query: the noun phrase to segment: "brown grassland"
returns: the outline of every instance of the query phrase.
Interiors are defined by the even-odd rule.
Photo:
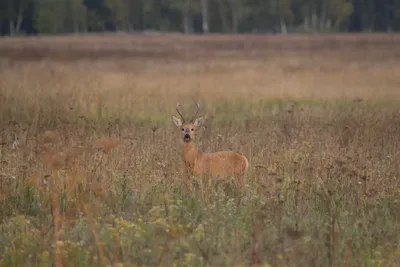
[[[0,266],[400,266],[400,34],[296,35],[291,36],[255,35],[237,35],[184,36],[176,34],[148,35],[103,35],[14,38],[0,38]],[[201,113],[208,117],[195,142],[202,151],[235,150],[246,156],[250,163],[243,190],[238,190],[234,179],[217,184],[206,178],[191,178],[192,193],[185,194],[182,149],[179,132],[172,123],[176,102],[182,103],[184,112],[193,113],[193,97],[202,103]]]

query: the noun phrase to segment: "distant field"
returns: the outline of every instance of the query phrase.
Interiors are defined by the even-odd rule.
[[[13,60],[29,60],[49,58],[68,61],[80,59],[111,58],[120,57],[134,59],[159,59],[191,60],[201,55],[207,58],[212,58],[216,56],[222,56],[228,53],[236,58],[266,56],[270,56],[278,52],[286,54],[290,51],[298,53],[303,52],[336,52],[351,51],[352,57],[366,54],[369,49],[373,48],[374,54],[391,55],[395,58],[399,56],[398,48],[388,52],[387,48],[393,48],[400,42],[400,35],[396,34],[335,34],[301,35],[225,35],[211,34],[206,36],[200,35],[187,36],[179,34],[139,34],[135,35],[121,34],[105,34],[103,35],[77,35],[54,37],[3,38],[0,47],[2,48],[0,52],[2,57],[7,57]]]
[[[51,263],[64,266],[154,266],[398,266],[400,261],[400,34],[290,35],[231,35],[187,36],[175,34],[147,35],[104,35],[14,38],[0,38],[0,266],[47,266]],[[232,180],[217,186],[200,179],[192,179],[193,192],[188,196],[184,191],[182,149],[178,132],[171,120],[177,102],[182,103],[186,114],[193,112],[193,97],[201,101],[203,114],[207,114],[207,120],[197,139],[198,146],[202,151],[235,150],[245,155],[250,163],[244,192],[240,193]]]

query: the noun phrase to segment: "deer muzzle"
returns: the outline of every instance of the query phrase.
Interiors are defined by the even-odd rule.
[[[190,141],[191,139],[191,138],[190,134],[186,133],[184,136],[184,141]]]

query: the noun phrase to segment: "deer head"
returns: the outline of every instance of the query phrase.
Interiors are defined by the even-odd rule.
[[[197,101],[195,101],[196,105],[196,110],[194,114],[191,119],[187,122],[182,114],[180,110],[180,105],[181,104],[177,103],[176,108],[178,114],[180,115],[181,119],[173,115],[172,118],[174,123],[180,130],[184,142],[190,142],[194,138],[196,130],[202,125],[204,121],[204,117],[202,116],[198,118],[196,118],[197,115],[200,109],[200,103]]]

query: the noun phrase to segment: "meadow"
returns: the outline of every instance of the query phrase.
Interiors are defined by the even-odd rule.
[[[0,266],[361,266],[400,266],[400,34],[287,35],[212,35],[208,36],[103,34],[48,37],[0,38]],[[189,116],[194,110],[193,97],[201,102],[201,115],[208,114],[205,123],[195,140],[201,151],[234,150],[248,157],[250,165],[243,190],[238,190],[234,179],[217,184],[206,178],[191,178],[191,194],[185,192],[182,146],[178,129],[172,123],[176,102],[181,103],[183,111]]]

